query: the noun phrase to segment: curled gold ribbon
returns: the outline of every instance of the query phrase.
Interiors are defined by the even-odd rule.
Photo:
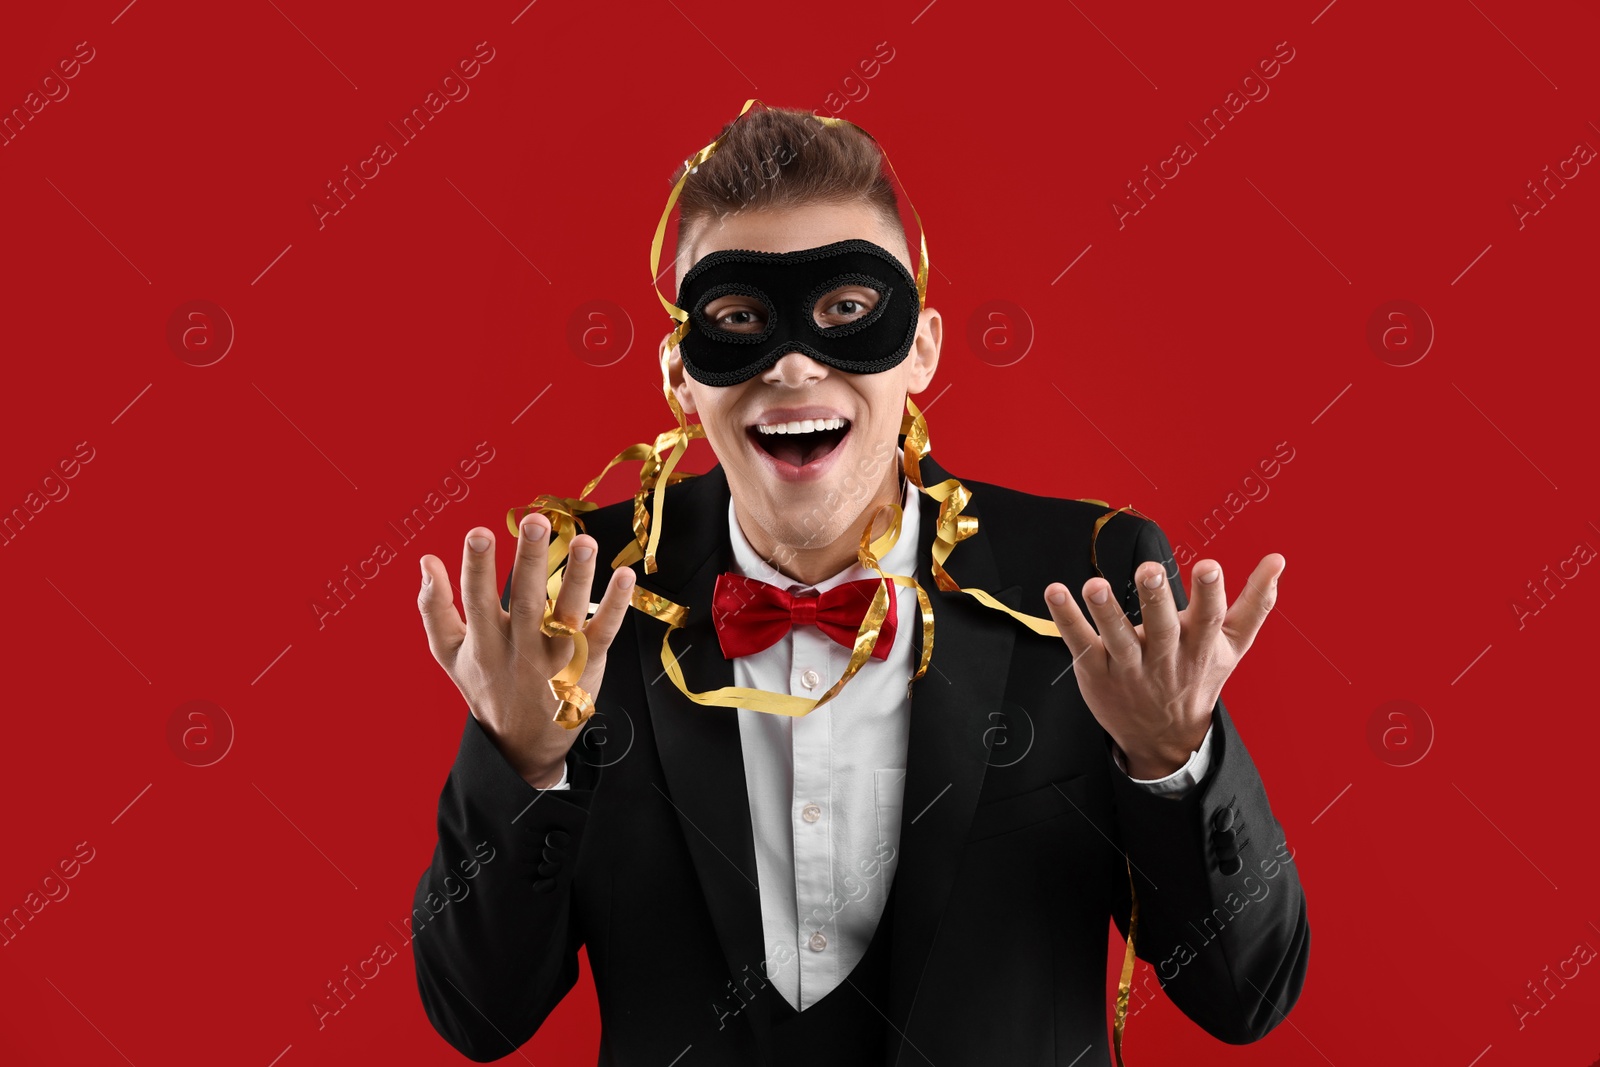
[[[548,636],[562,636],[571,638],[574,644],[573,654],[566,666],[548,681],[549,688],[559,701],[554,721],[569,730],[578,728],[593,715],[595,708],[592,696],[577,683],[587,664],[587,641],[581,625],[573,627],[554,618],[554,597],[547,600],[541,630]]]
[[[510,509],[507,514],[507,523],[513,533],[518,533],[521,519],[532,512],[545,513],[556,536],[547,552],[546,601],[540,629],[546,636],[571,638],[574,643],[573,653],[562,670],[548,680],[547,685],[558,703],[553,720],[568,729],[577,729],[594,713],[594,703],[590,694],[578,684],[587,663],[587,642],[580,623],[576,628],[554,618],[554,609],[560,588],[571,540],[582,527],[581,514],[595,509],[597,505],[589,501],[543,494],[527,505]]]
[[[1123,1042],[1135,957],[1135,940],[1139,909],[1137,894],[1134,886],[1130,858],[1125,854],[1130,888],[1131,906],[1127,937],[1115,1005],[1113,1025],[1113,1045],[1118,1067],[1124,1067],[1123,1052]]]
[[[511,508],[507,514],[507,522],[513,534],[517,536],[522,519],[531,513],[543,513],[550,522],[555,537],[547,552],[547,604],[554,601],[561,585],[556,573],[564,566],[572,538],[582,530],[581,514],[595,509],[595,503],[578,498],[562,498],[543,493],[528,505]]]
[[[931,566],[935,582],[942,591],[965,593],[990,608],[1004,613],[1041,635],[1061,637],[1060,631],[1052,619],[1022,613],[1008,607],[982,589],[961,586],[949,575],[944,566],[956,544],[974,535],[978,529],[978,517],[961,514],[972,498],[972,493],[954,477],[931,487],[922,486],[919,461],[931,451],[925,417],[908,395],[901,431],[904,436],[903,467],[908,478],[925,494],[940,502]],[[1098,564],[1096,542],[1101,529],[1116,514],[1126,510],[1144,516],[1130,505],[1107,512],[1096,520],[1091,535],[1091,564],[1098,575],[1105,577]],[[1109,508],[1105,501],[1088,498],[1077,499]]]
[[[664,348],[669,349],[677,345],[687,331],[689,324],[689,314],[666,298],[657,286],[660,274],[658,267],[668,221],[685,182],[698,166],[709,158],[721,144],[720,136],[714,139],[685,161],[682,173],[674,184],[670,192],[652,239],[650,255],[651,286],[666,310],[677,324]],[[734,121],[741,117],[758,101],[754,97],[747,100]]]

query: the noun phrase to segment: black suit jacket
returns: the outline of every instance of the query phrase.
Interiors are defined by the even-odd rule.
[[[1130,858],[1139,899],[1138,955],[1155,966],[1167,997],[1221,1041],[1245,1043],[1265,1036],[1298,999],[1308,961],[1309,931],[1301,885],[1257,770],[1220,699],[1215,708],[1211,769],[1201,784],[1177,801],[1134,786],[1110,756],[1110,739],[1083,702],[1062,640],[1038,635],[962,593],[940,592],[926,574],[938,505],[922,494],[918,568],[937,620],[930,669],[913,690],[903,821],[894,884],[889,996],[877,1007],[891,1024],[885,1065],[1107,1065],[1107,915],[1127,933]],[[579,945],[588,951],[602,1019],[600,1063],[633,1065],[698,1064],[760,1064],[769,1026],[761,998],[781,996],[759,977],[765,956],[752,832],[736,711],[692,704],[662,674],[659,653],[664,624],[632,610],[609,653],[598,709],[567,758],[571,790],[535,790],[514,772],[470,713],[439,805],[437,850],[416,891],[414,954],[423,1006],[439,1034],[472,1060],[496,1060],[526,1042],[577,979]],[[1058,579],[1077,597],[1091,575],[1091,527],[1107,508],[968,481],[979,532],[954,547],[947,569],[960,585],[985,589],[1011,608],[1047,618],[1043,589]],[[638,583],[689,608],[685,630],[672,639],[692,691],[733,684],[732,662],[722,658],[708,613],[715,576],[729,567],[728,485],[720,467],[667,489],[658,572]],[[1169,542],[1154,522],[1121,512],[1100,531],[1097,561],[1135,623],[1140,609],[1132,572],[1142,560],[1161,560],[1177,579]],[[592,511],[585,522],[608,562],[631,537],[631,500]],[[924,485],[949,477],[931,458],[922,462]],[[1176,579],[1170,586],[1181,609],[1187,597]]]

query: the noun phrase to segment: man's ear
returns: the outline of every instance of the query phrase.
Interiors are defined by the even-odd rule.
[[[942,318],[935,308],[925,308],[920,312],[918,328],[908,357],[912,365],[907,391],[916,395],[928,388],[932,381],[938,364],[942,343]]]
[[[681,354],[677,346],[667,347],[672,333],[670,330],[662,339],[658,350],[660,363],[665,367],[666,379],[686,417],[693,420],[697,415],[697,410],[683,365]]]

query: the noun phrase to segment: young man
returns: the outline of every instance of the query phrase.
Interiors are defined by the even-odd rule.
[[[471,712],[439,808],[436,856],[417,888],[414,951],[424,1009],[441,1036],[474,1061],[500,1058],[525,1042],[575,982],[584,945],[600,999],[602,1064],[1108,1065],[1105,986],[1108,914],[1125,936],[1136,901],[1135,945],[1175,1004],[1217,1039],[1242,1044],[1266,1035],[1299,998],[1310,943],[1304,898],[1285,838],[1219,692],[1271,609],[1284,557],[1265,557],[1230,610],[1216,561],[1196,562],[1190,604],[1159,526],[1130,513],[968,481],[962,528],[927,488],[953,484],[932,458],[921,458],[915,484],[898,462],[906,400],[933,382],[944,332],[939,313],[922,302],[879,149],[856,127],[770,108],[741,116],[682,181],[676,303],[690,318],[662,344],[667,377],[679,408],[702,426],[719,465],[666,489],[656,569],[617,566],[587,623],[596,563],[624,557],[637,536],[633,500],[583,513],[551,615],[588,642],[578,687],[593,700],[594,720],[572,730],[553,720],[586,707],[557,700],[550,681],[573,657],[572,639],[545,632],[550,519],[536,512],[522,520],[511,576],[497,597],[493,532],[469,531],[461,571],[463,622],[441,561],[424,555],[420,606],[432,652],[464,694]],[[882,507],[902,506],[900,535],[877,562],[882,573],[915,577],[884,595],[860,548],[887,528]],[[670,644],[683,675],[669,679],[661,647],[668,623],[630,605],[663,603],[686,608]],[[718,704],[716,691],[733,685],[748,699]]]

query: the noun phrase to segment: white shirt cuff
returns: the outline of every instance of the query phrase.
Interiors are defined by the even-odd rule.
[[[552,789],[570,789],[570,784],[568,780],[568,772],[566,763],[564,759],[563,764],[562,776],[558,782],[547,788]]]
[[[1179,798],[1203,779],[1209,768],[1212,733],[1215,725],[1213,720],[1198,748],[1193,751],[1185,764],[1170,774],[1159,779],[1139,779],[1130,777],[1130,781],[1153,793]],[[1112,749],[1113,757],[1120,770],[1127,774],[1125,756],[1113,740]]]

